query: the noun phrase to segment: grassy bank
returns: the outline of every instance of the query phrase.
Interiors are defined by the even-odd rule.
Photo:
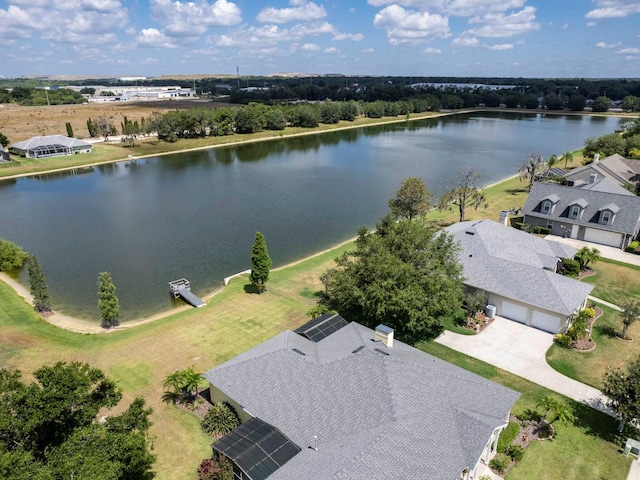
[[[315,128],[288,127],[281,131],[263,131],[251,134],[236,134],[225,136],[188,139],[181,139],[174,143],[160,141],[154,137],[142,137],[136,142],[134,147],[125,147],[119,144],[108,144],[100,143],[94,144],[92,153],[40,159],[31,159],[12,156],[17,161],[15,165],[5,164],[0,169],[0,178],[6,178],[67,170],[77,168],[126,160],[131,156],[138,158],[225,146],[237,144],[279,139],[293,136],[310,135],[326,132],[376,125],[407,122],[405,117],[386,117],[375,119],[362,117],[352,122],[342,121],[337,124],[328,125],[322,124]],[[412,114],[411,120],[417,120],[426,118],[456,114],[461,112],[426,112],[418,114]]]
[[[5,284],[0,283],[0,359],[6,368],[19,368],[27,374],[41,365],[73,360],[88,362],[108,373],[124,391],[124,403],[142,395],[154,409],[152,433],[158,461],[156,465],[157,479],[193,479],[199,461],[210,454],[210,439],[201,433],[196,416],[162,402],[162,380],[167,373],[192,365],[199,371],[205,371],[260,343],[287,328],[295,328],[307,320],[306,311],[315,304],[315,295],[322,287],[318,277],[333,264],[334,258],[353,246],[346,244],[338,248],[271,273],[267,294],[259,295],[247,293],[247,276],[235,279],[203,308],[190,310],[138,327],[105,335],[85,335],[66,332],[46,323]],[[552,442],[541,442],[531,447],[520,465],[510,472],[508,479],[533,478],[565,479],[592,478],[624,478],[630,460],[620,457],[612,419],[577,403],[570,403],[578,419],[575,427],[558,426],[558,438]],[[534,406],[546,390],[522,379],[434,343],[419,345],[424,350],[523,393],[514,410],[518,412]]]

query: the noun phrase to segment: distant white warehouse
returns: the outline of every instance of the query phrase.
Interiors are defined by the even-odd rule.
[[[90,153],[92,149],[92,145],[85,141],[60,135],[51,135],[47,136],[37,136],[30,139],[15,143],[9,146],[9,151],[14,154],[29,158],[41,158],[70,155],[84,153]]]

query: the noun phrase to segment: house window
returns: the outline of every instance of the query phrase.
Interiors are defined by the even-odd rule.
[[[580,206],[576,205],[572,205],[574,206],[571,206],[570,215],[571,218],[577,218],[580,212]]]
[[[551,209],[551,202],[548,200],[547,200],[542,203],[542,213],[550,213]]]
[[[605,224],[609,224],[611,219],[611,211],[607,210],[604,210],[601,215],[601,223]]]

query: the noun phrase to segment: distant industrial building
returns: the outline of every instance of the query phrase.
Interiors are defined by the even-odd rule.
[[[115,101],[132,101],[141,100],[168,99],[191,98],[195,96],[195,90],[188,88],[183,88],[179,86],[162,86],[158,87],[138,86],[133,85],[127,86],[113,86],[91,85],[90,87],[74,86],[67,87],[78,92],[85,88],[91,88],[95,90],[96,95],[85,95],[90,103],[97,103]],[[101,92],[109,92],[114,95],[100,95]]]

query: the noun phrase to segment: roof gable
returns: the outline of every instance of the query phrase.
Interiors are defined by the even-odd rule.
[[[554,273],[559,257],[572,257],[578,250],[556,242],[552,242],[490,220],[483,220],[475,222],[464,222],[452,225],[444,229],[460,243],[461,249],[459,258],[464,270],[465,283],[476,288],[560,314],[568,316],[578,308],[594,286]],[[466,235],[467,231],[474,231],[475,235]]]
[[[206,379],[254,415],[275,426],[303,450],[275,472],[269,480],[348,478],[379,479],[429,478],[435,480],[457,478],[464,468],[473,468],[494,429],[504,424],[506,415],[520,394],[438,359],[398,341],[390,349],[375,340],[375,331],[357,324],[351,323],[316,343],[288,330],[205,374]],[[455,434],[470,418],[474,423],[460,436]],[[303,355],[292,350],[293,337],[296,347]]]
[[[615,192],[573,187],[555,184],[534,182],[523,209],[525,216],[537,217],[546,219],[587,226],[633,235],[637,233],[640,220],[640,197],[636,196],[625,190]],[[603,207],[614,204],[618,208],[615,219],[611,224],[606,225],[600,224],[600,212]],[[546,212],[542,211],[542,201],[551,194],[556,194],[560,199],[553,211]],[[581,200],[587,203],[581,216],[576,217],[569,217],[570,206]],[[598,184],[606,186],[613,184],[609,179]]]

